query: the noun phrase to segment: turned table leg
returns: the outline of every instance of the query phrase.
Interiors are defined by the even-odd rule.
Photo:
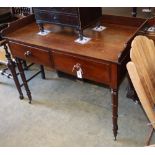
[[[8,53],[8,48],[6,44],[4,44],[5,54],[6,57],[8,62],[7,61],[7,65],[11,73],[15,83],[17,89],[19,93],[19,98],[22,99],[24,98],[20,85],[17,74],[15,68],[15,63],[11,58],[11,56],[9,52]]]
[[[21,78],[23,82],[23,84],[27,93],[27,95],[29,99],[29,103],[31,103],[32,97],[31,98],[31,93],[28,86],[25,75],[24,70],[22,66],[22,64],[21,59],[17,58],[16,59],[16,60],[18,68]]]
[[[113,128],[114,139],[115,138],[114,140],[116,140],[118,128],[118,122],[117,124],[118,114],[118,90],[116,89],[111,89],[112,101],[112,114]]]

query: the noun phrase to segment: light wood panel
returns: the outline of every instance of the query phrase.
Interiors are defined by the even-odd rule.
[[[138,74],[137,70],[134,63],[133,62],[129,62],[127,65],[127,69],[132,82],[135,89],[142,105],[145,111],[147,116],[152,124],[152,125],[155,129],[155,114],[153,110],[152,105],[150,102],[150,99],[147,94],[144,87],[139,75]]]
[[[155,51],[154,42],[146,37],[144,36],[137,36],[132,43],[132,47],[130,55],[132,61],[135,65],[141,81],[145,90],[146,94],[149,98],[149,100],[152,105],[153,106],[155,102],[155,63],[154,65],[155,57]]]

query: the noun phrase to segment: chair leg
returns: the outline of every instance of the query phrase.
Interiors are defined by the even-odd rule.
[[[10,70],[15,83],[17,89],[19,93],[19,98],[22,99],[24,98],[20,85],[17,75],[15,68],[15,64],[14,61],[12,61],[10,54],[8,51],[7,45],[5,44],[4,43],[5,55],[8,61],[7,65]]]
[[[11,73],[7,73],[6,71],[10,69],[8,68],[9,67],[5,68],[1,70],[0,69],[0,74],[6,76],[8,78],[14,79],[13,78],[13,77]],[[8,67],[8,64],[7,65]]]
[[[154,128],[151,126],[149,134],[146,142],[146,146],[150,145],[150,142],[153,134]]]
[[[41,65],[40,66],[41,75],[42,79],[45,79],[45,74],[44,67],[45,66]]]

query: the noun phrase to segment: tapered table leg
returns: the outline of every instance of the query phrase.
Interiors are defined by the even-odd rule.
[[[118,122],[117,124],[118,114],[118,90],[116,89],[111,89],[112,101],[112,114],[113,128],[114,139],[115,138],[114,140],[116,140],[118,128]]]
[[[11,58],[11,56],[9,52],[8,53],[8,48],[6,44],[4,44],[5,54],[6,57],[8,62],[7,61],[7,65],[11,73],[15,83],[17,89],[19,93],[19,98],[22,99],[24,98],[20,85],[17,74],[15,68],[15,63]]]
[[[24,70],[22,64],[21,60],[22,62],[22,60],[18,58],[16,58],[16,60],[18,68],[21,78],[23,82],[23,84],[27,93],[27,95],[29,99],[29,102],[30,104],[32,100],[31,93],[28,86],[25,75]]]

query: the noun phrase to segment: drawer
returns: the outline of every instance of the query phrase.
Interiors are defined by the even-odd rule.
[[[32,62],[38,64],[40,64],[51,67],[52,66],[52,62],[50,56],[50,54],[48,50],[44,50],[37,48],[25,45],[20,44],[13,42],[9,42],[9,46],[12,54],[15,58],[16,57]]]
[[[65,54],[65,55],[61,53],[53,52],[53,57],[55,69],[69,74],[77,76],[77,72],[80,68],[82,71],[82,78],[94,81],[101,83],[108,84],[110,83],[110,65],[107,63],[101,63],[96,61],[90,60],[83,58],[76,57],[68,55]]]
[[[63,13],[66,14],[64,13],[70,14],[77,15],[78,11],[76,7],[38,7],[40,8],[36,7],[38,8],[34,8],[34,11],[40,11],[38,10],[43,11],[49,11],[57,13]]]
[[[35,14],[35,16],[37,23],[43,23],[41,22],[45,23],[44,22],[57,24],[77,26],[79,24],[78,19],[78,18],[79,17],[70,15],[66,15],[59,13],[53,13],[46,11],[36,11]]]

